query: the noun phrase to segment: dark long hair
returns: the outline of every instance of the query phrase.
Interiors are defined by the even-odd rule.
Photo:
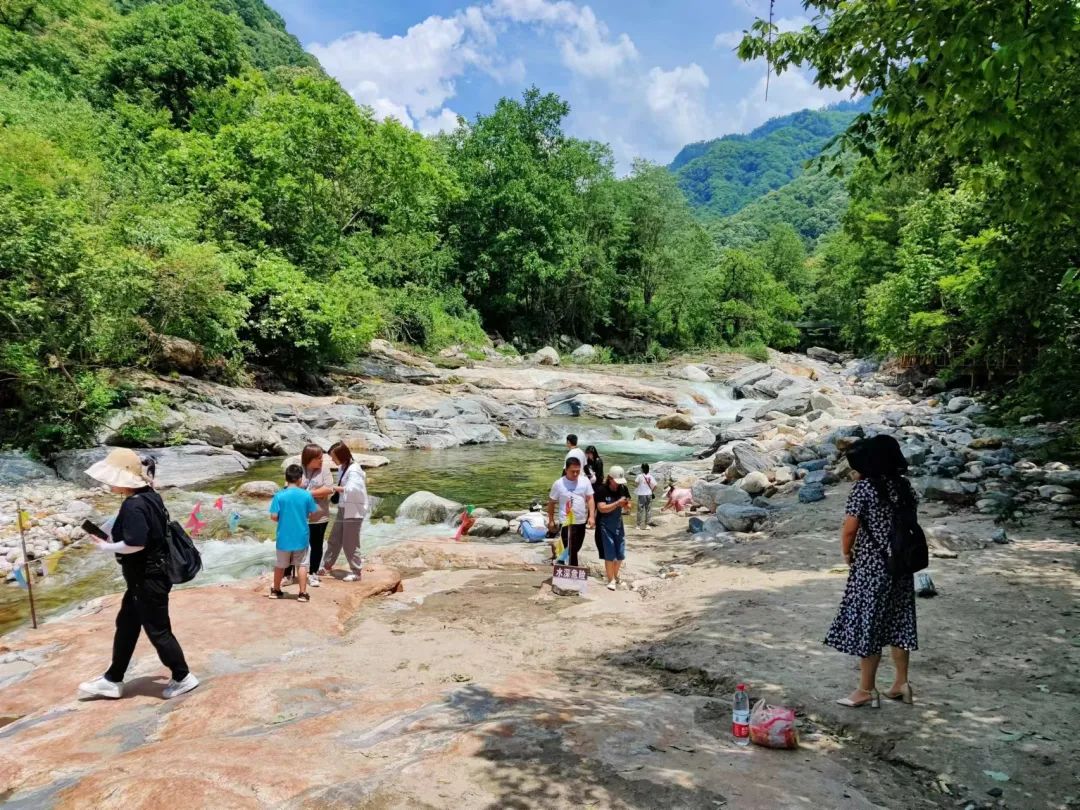
[[[908,464],[896,439],[891,436],[880,434],[870,438],[859,440],[846,452],[849,465],[865,479],[869,481],[883,502],[895,504],[903,508],[914,508],[916,504],[914,492],[906,476]]]

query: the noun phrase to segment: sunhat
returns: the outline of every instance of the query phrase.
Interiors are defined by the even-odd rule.
[[[627,481],[624,469],[620,466],[614,466],[609,470],[609,475],[617,484],[626,485]]]
[[[86,470],[85,474],[94,479],[107,485],[129,489],[138,489],[151,485],[151,480],[144,469],[141,459],[134,451],[124,448],[118,448],[113,450],[102,460],[94,464]]]

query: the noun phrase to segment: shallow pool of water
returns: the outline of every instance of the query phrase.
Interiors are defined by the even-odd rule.
[[[379,500],[375,513],[363,532],[363,552],[417,536],[454,536],[451,526],[423,526],[392,520],[400,503],[412,492],[427,490],[459,502],[492,509],[527,509],[534,500],[545,501],[552,482],[560,475],[566,447],[559,441],[516,440],[505,443],[428,451],[408,450],[386,452],[390,465],[368,471],[368,491]],[[201,504],[200,514],[206,525],[199,538],[205,568],[194,585],[247,579],[269,571],[273,562],[272,524],[266,515],[266,503],[242,501],[230,495],[240,483],[253,480],[283,481],[282,458],[259,460],[242,475],[226,477],[202,487],[203,492],[167,491],[163,493],[172,516],[183,523],[196,502]],[[77,604],[124,588],[119,569],[112,556],[81,546],[63,554],[53,575],[35,583],[35,599],[39,617],[54,615]],[[596,444],[607,467],[618,464],[629,470],[644,462],[687,457],[689,449],[672,444],[633,438],[639,425],[578,419],[566,424],[566,432],[577,432],[583,445]],[[30,621],[26,592],[12,585],[0,587],[0,634]],[[229,531],[228,518],[235,511],[240,517],[235,533]],[[223,510],[212,507],[218,495],[223,495]]]

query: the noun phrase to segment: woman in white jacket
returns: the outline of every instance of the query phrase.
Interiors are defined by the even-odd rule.
[[[360,551],[360,537],[363,520],[368,516],[369,503],[364,472],[360,465],[354,462],[351,452],[344,443],[338,442],[331,446],[329,453],[340,469],[334,499],[338,504],[337,516],[331,530],[320,576],[331,576],[333,567],[343,548],[351,573],[344,577],[344,582],[360,581],[363,563]]]

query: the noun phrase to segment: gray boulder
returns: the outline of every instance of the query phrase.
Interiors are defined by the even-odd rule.
[[[946,410],[950,413],[958,413],[966,409],[975,404],[975,400],[973,398],[965,396],[959,396],[951,398],[946,406]]]
[[[769,490],[772,484],[765,472],[755,471],[747,475],[738,482],[737,486],[751,495],[758,495]]]
[[[971,484],[965,484],[956,480],[940,478],[928,478],[922,484],[922,490],[923,498],[927,500],[944,502],[956,505],[972,505],[976,499],[977,487]]]
[[[50,468],[42,463],[34,460],[24,453],[17,451],[0,452],[0,485],[7,486],[15,486],[26,483],[52,480],[56,479],[56,473]]]
[[[760,363],[756,363],[742,370],[728,379],[728,383],[739,396],[740,390],[768,377],[772,374],[774,370],[771,366]]]
[[[832,364],[842,362],[842,357],[837,353],[831,350],[821,347],[812,347],[807,349],[806,353],[808,357],[824,362]]]
[[[799,491],[798,498],[801,503],[811,503],[824,500],[826,496],[824,486],[819,483],[807,483],[802,486]]]
[[[836,407],[836,403],[823,393],[818,392],[814,392],[809,395],[809,400],[812,410],[826,411]]]
[[[804,479],[805,485],[832,485],[838,483],[839,479],[832,471],[825,469],[821,469],[808,472]]]
[[[476,518],[475,522],[468,532],[468,536],[483,537],[497,537],[507,533],[509,530],[509,523],[507,520],[494,517],[486,517],[482,516]]]
[[[729,531],[744,532],[753,531],[756,526],[768,518],[769,514],[767,510],[756,506],[733,504],[729,503],[720,506],[716,512],[717,519],[724,528]]]
[[[725,473],[728,480],[733,481],[743,478],[753,472],[767,472],[775,466],[774,460],[764,452],[745,442],[732,444],[730,448],[732,460]]]
[[[700,367],[693,365],[686,365],[679,371],[678,376],[692,382],[709,382],[710,378],[708,373]]]
[[[560,363],[560,358],[558,353],[553,347],[547,346],[534,353],[531,359],[532,363],[539,365],[558,366]]]
[[[935,377],[930,377],[923,383],[922,388],[923,393],[928,395],[940,393],[944,392],[946,389],[946,384],[941,378]]]
[[[1080,470],[1047,470],[1044,475],[1044,480],[1049,484],[1066,487],[1072,490],[1076,490],[1080,489]]]
[[[753,415],[754,419],[761,419],[771,412],[777,412],[791,416],[799,416],[807,413],[812,409],[809,395],[805,394],[788,395],[764,403],[757,408]]]
[[[571,354],[571,358],[574,362],[581,363],[589,363],[596,359],[597,355],[597,350],[591,344],[582,344],[575,349]]]
[[[251,500],[269,500],[277,493],[280,488],[278,484],[272,481],[265,480],[261,481],[250,481],[241,485],[236,489],[235,493],[238,497]]]
[[[692,534],[716,534],[723,530],[723,528],[715,516],[709,516],[705,517],[699,516],[692,516],[689,520],[688,531]]]
[[[396,514],[396,518],[412,520],[422,524],[434,524],[447,522],[463,508],[462,504],[436,495],[427,491],[418,491],[407,497],[398,508]]]
[[[745,491],[737,487],[726,484],[720,481],[707,481],[702,479],[695,482],[691,489],[694,504],[705,508],[711,511],[724,504],[750,504],[751,496]]]

